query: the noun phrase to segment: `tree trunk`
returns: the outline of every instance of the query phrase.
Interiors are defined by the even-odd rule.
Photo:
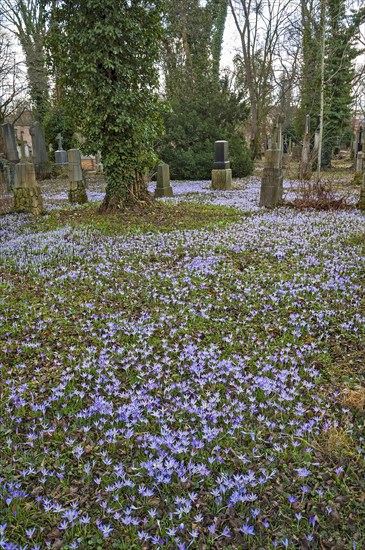
[[[121,179],[118,185],[111,183],[107,183],[106,192],[104,199],[99,209],[100,213],[111,213],[129,208],[143,208],[154,202],[154,197],[148,192],[145,179],[140,172],[136,171],[133,180],[127,184]]]
[[[25,54],[30,91],[30,95],[35,107],[37,121],[38,120],[41,124],[48,109],[49,101],[49,86],[47,72],[45,63],[42,39],[39,37],[34,37],[33,41],[27,37],[21,37],[20,40]]]

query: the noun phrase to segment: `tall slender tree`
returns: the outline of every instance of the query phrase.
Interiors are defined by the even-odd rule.
[[[327,0],[326,34],[327,32],[325,64],[325,91],[323,148],[322,165],[329,166],[331,162],[332,152],[336,144],[336,139],[340,142],[349,141],[351,134],[350,125],[352,114],[352,86],[355,76],[355,66],[354,61],[358,55],[358,51],[355,46],[355,41],[359,31],[359,13],[353,14],[346,14],[346,0]]]

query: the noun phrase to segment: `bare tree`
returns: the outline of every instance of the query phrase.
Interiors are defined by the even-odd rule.
[[[49,85],[45,57],[44,39],[46,35],[47,19],[48,19],[47,6],[50,3],[46,0],[1,0],[0,19],[3,25],[18,38],[24,53],[30,92],[30,96],[36,112],[38,119],[42,120],[47,109],[49,97]]]
[[[287,34],[288,28],[293,26],[293,19],[297,11],[297,4],[291,0],[279,0],[273,1],[267,0],[228,0],[240,39],[242,65],[251,108],[251,115],[250,140],[252,153],[255,157],[260,155],[264,126],[273,103],[274,95],[275,76],[277,72],[283,71],[282,60],[285,56],[284,43],[284,38]],[[292,74],[289,81],[293,80]]]
[[[19,111],[19,107],[24,101],[24,94],[26,87],[21,69],[21,63],[17,63],[12,43],[9,34],[0,29],[0,123],[4,122],[5,118],[11,117],[15,111]]]

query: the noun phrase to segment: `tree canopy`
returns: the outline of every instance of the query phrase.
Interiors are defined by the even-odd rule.
[[[81,1],[65,0],[59,5],[55,17],[57,21],[57,36],[53,37],[57,45],[60,31],[62,35],[62,52],[57,61],[61,77],[65,105],[72,114],[82,134],[86,139],[83,149],[92,152],[101,151],[107,182],[104,209],[121,207],[131,201],[145,200],[146,196],[143,173],[157,161],[154,151],[154,140],[161,131],[161,113],[162,107],[158,92],[159,79],[157,65],[162,37],[162,1],[140,0],[85,0]]]

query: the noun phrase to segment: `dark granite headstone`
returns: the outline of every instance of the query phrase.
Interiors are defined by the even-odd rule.
[[[50,168],[43,130],[38,122],[36,122],[30,127],[30,132],[32,140],[33,158],[34,165],[37,178],[44,178],[49,177],[50,173]]]
[[[230,167],[230,163],[228,160],[228,142],[226,141],[216,141],[215,144],[215,156],[214,169],[219,170],[225,169],[229,169]]]
[[[362,135],[363,137],[363,130],[362,126],[360,126],[359,131],[358,137],[357,152],[362,152],[363,150]]]
[[[3,140],[4,142],[5,154],[7,161],[14,164],[19,162],[19,157],[16,140],[14,128],[12,124],[7,123],[2,125]]]

